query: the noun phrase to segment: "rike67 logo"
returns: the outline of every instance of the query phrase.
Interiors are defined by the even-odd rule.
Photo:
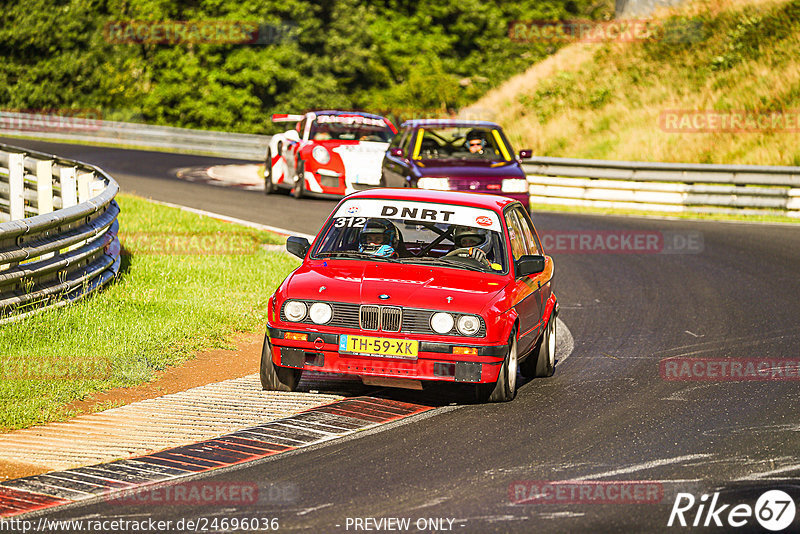
[[[754,526],[752,520],[755,519],[760,526],[767,530],[776,532],[785,530],[791,526],[796,514],[796,506],[791,496],[782,490],[768,490],[760,496],[753,507],[747,504],[723,504],[719,502],[720,492],[715,492],[709,501],[708,494],[703,494],[698,501],[693,494],[681,492],[677,494],[667,525],[669,527],[676,526],[740,528],[746,525]]]

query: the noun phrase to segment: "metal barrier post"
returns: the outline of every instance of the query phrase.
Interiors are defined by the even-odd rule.
[[[53,211],[52,167],[52,160],[37,161],[36,169],[37,181],[37,200],[39,215],[49,213]]]
[[[25,218],[24,209],[24,154],[20,153],[13,153],[9,155],[9,212],[11,221],[17,220]]]
[[[62,209],[74,206],[77,204],[76,176],[76,167],[62,167],[60,173],[61,191]]]

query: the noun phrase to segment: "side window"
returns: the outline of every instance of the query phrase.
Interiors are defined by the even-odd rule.
[[[513,259],[516,260],[527,253],[523,234],[523,230],[515,213],[516,212],[512,210],[505,213],[505,219],[509,234]]]
[[[532,223],[524,209],[516,208],[514,212],[519,220],[523,232],[525,243],[526,241],[527,254],[534,255],[538,255],[542,254]]]

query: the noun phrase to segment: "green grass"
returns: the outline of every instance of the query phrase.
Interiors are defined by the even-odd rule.
[[[120,278],[100,293],[81,302],[0,327],[0,428],[15,429],[74,416],[64,407],[70,402],[109,388],[135,385],[151,380],[154,372],[187,360],[198,351],[208,348],[229,346],[232,333],[259,331],[265,324],[266,300],[286,275],[300,263],[286,254],[266,251],[259,245],[282,243],[280,236],[155,204],[130,195],[119,195],[121,241],[126,247]],[[183,237],[162,250],[166,234],[177,234]],[[197,252],[209,249],[217,251],[206,256]]]

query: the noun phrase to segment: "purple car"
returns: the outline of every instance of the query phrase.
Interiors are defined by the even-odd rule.
[[[518,159],[499,125],[485,121],[439,119],[409,120],[402,124],[399,132],[393,139],[383,159],[382,168],[383,183],[390,187],[407,187],[438,190],[468,191],[499,194],[521,201],[525,206],[529,205],[528,182],[519,160],[531,156],[531,150],[520,150]]]

